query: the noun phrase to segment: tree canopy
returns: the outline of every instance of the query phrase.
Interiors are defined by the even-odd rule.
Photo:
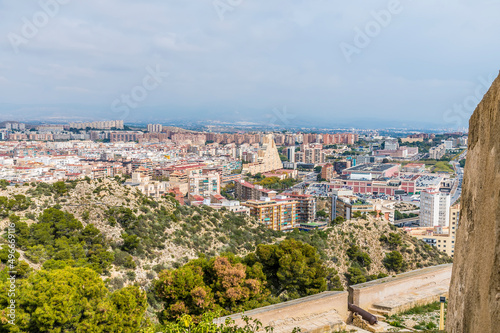
[[[10,324],[7,309],[9,303],[8,290],[11,283],[5,280],[0,283],[0,332],[132,332],[138,332],[147,306],[145,293],[135,286],[126,287],[113,293],[109,292],[100,276],[93,270],[86,268],[67,268],[48,271],[42,270],[32,274],[26,279],[19,280],[16,292],[16,311],[15,326]]]
[[[183,314],[188,314],[198,322],[206,312],[219,311],[224,315],[247,310],[287,300],[315,294],[324,291],[329,287],[335,290],[341,289],[340,280],[336,271],[326,268],[316,249],[312,246],[293,239],[287,239],[276,245],[259,245],[255,253],[251,253],[242,259],[229,253],[209,260],[204,257],[191,261],[178,269],[162,271],[154,286],[154,291],[165,307],[158,316],[163,323],[181,318]]]
[[[21,249],[26,251],[26,256],[32,261],[36,263],[42,263],[49,260],[45,268],[70,266],[81,267],[89,267],[100,273],[108,269],[113,261],[113,252],[108,251],[109,245],[104,237],[101,233],[93,224],[89,224],[84,228],[81,222],[76,219],[73,215],[55,208],[48,208],[42,212],[38,218],[39,222],[28,226],[26,222],[21,222],[18,220],[14,223],[17,237],[17,244]],[[57,265],[54,261],[61,262]]]

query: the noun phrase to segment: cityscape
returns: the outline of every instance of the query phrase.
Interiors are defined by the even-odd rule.
[[[467,156],[468,134],[462,132],[442,133],[361,131],[321,133],[289,130],[245,131],[226,128],[225,132],[197,131],[159,124],[148,124],[142,127],[133,126],[118,120],[38,125],[13,121],[2,123],[0,147],[0,177],[4,183],[3,191],[15,193],[32,204],[23,219],[31,222],[41,210],[35,206],[52,207],[71,212],[88,223],[94,220],[118,246],[114,261],[103,266],[113,277],[108,283],[119,285],[138,283],[146,287],[156,275],[156,271],[144,272],[145,267],[167,268],[197,257],[193,248],[212,256],[221,251],[239,252],[253,249],[251,243],[226,243],[230,239],[205,233],[206,239],[193,234],[193,244],[178,236],[172,239],[162,238],[163,245],[141,246],[143,231],[123,225],[117,230],[116,224],[125,218],[124,213],[144,218],[133,205],[115,206],[120,193],[140,195],[138,202],[174,202],[182,216],[190,215],[186,209],[202,212],[228,212],[250,226],[277,233],[270,237],[293,235],[292,239],[322,235],[346,224],[371,229],[371,223],[390,231],[380,233],[380,242],[389,244],[387,249],[397,249],[399,244],[417,241],[435,260],[424,264],[425,259],[408,259],[397,251],[388,252],[374,275],[369,252],[351,244],[347,252],[358,251],[348,270],[330,263],[336,269],[335,289],[340,291],[344,286],[385,277],[384,271],[404,272],[411,267],[419,268],[438,263],[451,262],[455,252],[455,241],[460,219],[460,206],[463,170]],[[222,243],[202,248],[200,243],[213,241],[211,237]],[[43,204],[37,196],[40,191],[50,191]],[[114,201],[104,201],[101,191],[117,197]],[[74,187],[82,197],[75,202],[70,188]],[[37,257],[28,247],[25,255],[32,261]],[[137,257],[139,249],[151,253],[144,258]],[[49,193],[60,187],[62,192],[53,196]],[[107,210],[95,209],[93,205],[108,206]],[[148,206],[139,206],[144,213],[150,212]],[[171,235],[180,235],[182,230],[191,230],[183,227]],[[89,184],[86,190],[79,187],[81,182]],[[175,318],[175,311],[168,315]]]
[[[375,333],[396,332],[499,333],[500,303],[500,84],[497,35],[499,3],[487,0],[450,2],[389,0],[365,2],[212,0],[208,1],[72,1],[66,0],[0,1],[0,110],[0,333]]]

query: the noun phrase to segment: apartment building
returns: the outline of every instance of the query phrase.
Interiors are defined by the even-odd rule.
[[[313,222],[316,218],[316,198],[311,195],[300,194],[296,193],[291,194],[287,194],[287,198],[288,197],[296,201],[297,201],[297,223],[304,223]]]
[[[124,184],[125,185],[131,186],[136,188],[140,191],[145,195],[149,197],[159,198],[167,193],[169,189],[169,185],[167,182],[155,181],[151,181],[150,177],[140,172],[134,172],[132,175],[132,179]]]
[[[23,131],[26,129],[26,125],[23,123],[14,122],[12,123],[9,122],[5,124],[5,129],[9,131],[14,130],[18,130]]]
[[[291,147],[287,147],[285,150],[286,156],[289,161],[290,162],[294,163],[295,161],[295,146]]]
[[[94,129],[100,129],[104,130],[115,129],[124,129],[124,124],[123,120],[113,120],[111,121],[101,121],[89,122],[77,123],[73,122],[69,124],[69,127],[73,129],[85,129],[89,128]]]
[[[346,220],[350,220],[355,212],[366,213],[374,211],[374,205],[357,197],[352,195],[352,191],[339,190],[341,191],[334,191],[332,197],[332,203],[331,216],[332,220],[339,216],[344,218]]]
[[[427,189],[421,192],[420,200],[420,227],[434,227],[438,226],[443,227],[448,227],[450,222],[450,217],[449,213],[450,209],[450,195],[445,193],[440,192],[435,189]]]
[[[142,132],[126,131],[121,131],[119,132],[112,132],[109,134],[111,143],[112,142],[125,142],[138,141],[142,139],[144,135]]]
[[[210,197],[211,195],[215,195],[220,194],[220,190],[221,178],[219,173],[209,173],[207,174],[197,174],[190,176],[188,180],[189,184],[189,194],[202,196],[203,197]]]
[[[288,232],[299,226],[298,222],[297,201],[281,197],[273,200],[270,198],[261,198],[261,200],[250,200],[241,204],[250,209],[250,215],[255,217],[260,223],[264,224],[267,228],[278,231]]]
[[[450,223],[448,227],[440,227],[442,226],[433,227],[403,228],[408,234],[427,243],[428,244],[434,246],[452,257],[454,256],[454,251],[456,238],[456,234],[459,224],[460,204],[450,207],[449,213],[450,219]]]
[[[336,173],[333,165],[328,163],[324,165],[323,166],[321,172],[321,178],[327,180],[325,181],[329,181],[331,180],[335,177],[337,173]]]
[[[297,161],[297,162],[301,162],[311,164],[317,164],[324,163],[325,161],[325,155],[323,151],[322,146],[321,144],[304,144],[302,148],[302,152],[297,156],[299,157]]]
[[[258,200],[263,197],[267,197],[272,199],[276,197],[277,192],[263,188],[262,186],[252,184],[243,180],[239,180],[241,181],[236,182],[236,190],[235,192],[236,198],[242,201],[251,200]]]
[[[158,133],[162,132],[163,128],[164,127],[160,124],[148,124],[147,128],[148,132],[154,133]]]
[[[446,152],[446,148],[445,144],[441,144],[437,146],[430,148],[429,153],[429,157],[432,159],[436,159],[436,160],[440,159],[444,156]]]

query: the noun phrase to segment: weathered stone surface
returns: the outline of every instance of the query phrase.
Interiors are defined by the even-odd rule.
[[[350,301],[354,304],[376,315],[390,315],[402,312],[416,306],[427,304],[437,301],[439,297],[447,294],[449,289],[452,269],[451,264],[442,265],[425,268],[400,274],[394,277],[389,277],[360,284],[349,287],[350,295]]]
[[[347,308],[348,292],[339,292],[330,291],[286,302],[268,306],[229,316],[216,319],[215,323],[223,323],[228,318],[234,320],[237,325],[244,325],[243,315],[244,316],[260,321],[264,327],[269,326],[273,327],[275,333],[288,333],[292,332],[294,328],[301,328],[303,333],[323,333],[336,332],[345,329],[345,322],[348,318],[348,312]]]
[[[455,260],[450,291],[450,300],[448,311],[447,331],[455,333],[480,332],[499,332],[500,328],[500,145],[500,76],[494,82],[470,119],[469,128],[469,147],[464,179],[462,199],[462,207],[455,251]]]

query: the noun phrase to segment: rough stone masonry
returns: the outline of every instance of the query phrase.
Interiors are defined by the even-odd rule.
[[[455,333],[480,332],[500,332],[500,75],[494,82],[475,111],[470,120],[469,127],[469,142],[463,187],[461,213],[456,243],[454,264],[450,292],[450,300],[448,310],[447,331]]]

